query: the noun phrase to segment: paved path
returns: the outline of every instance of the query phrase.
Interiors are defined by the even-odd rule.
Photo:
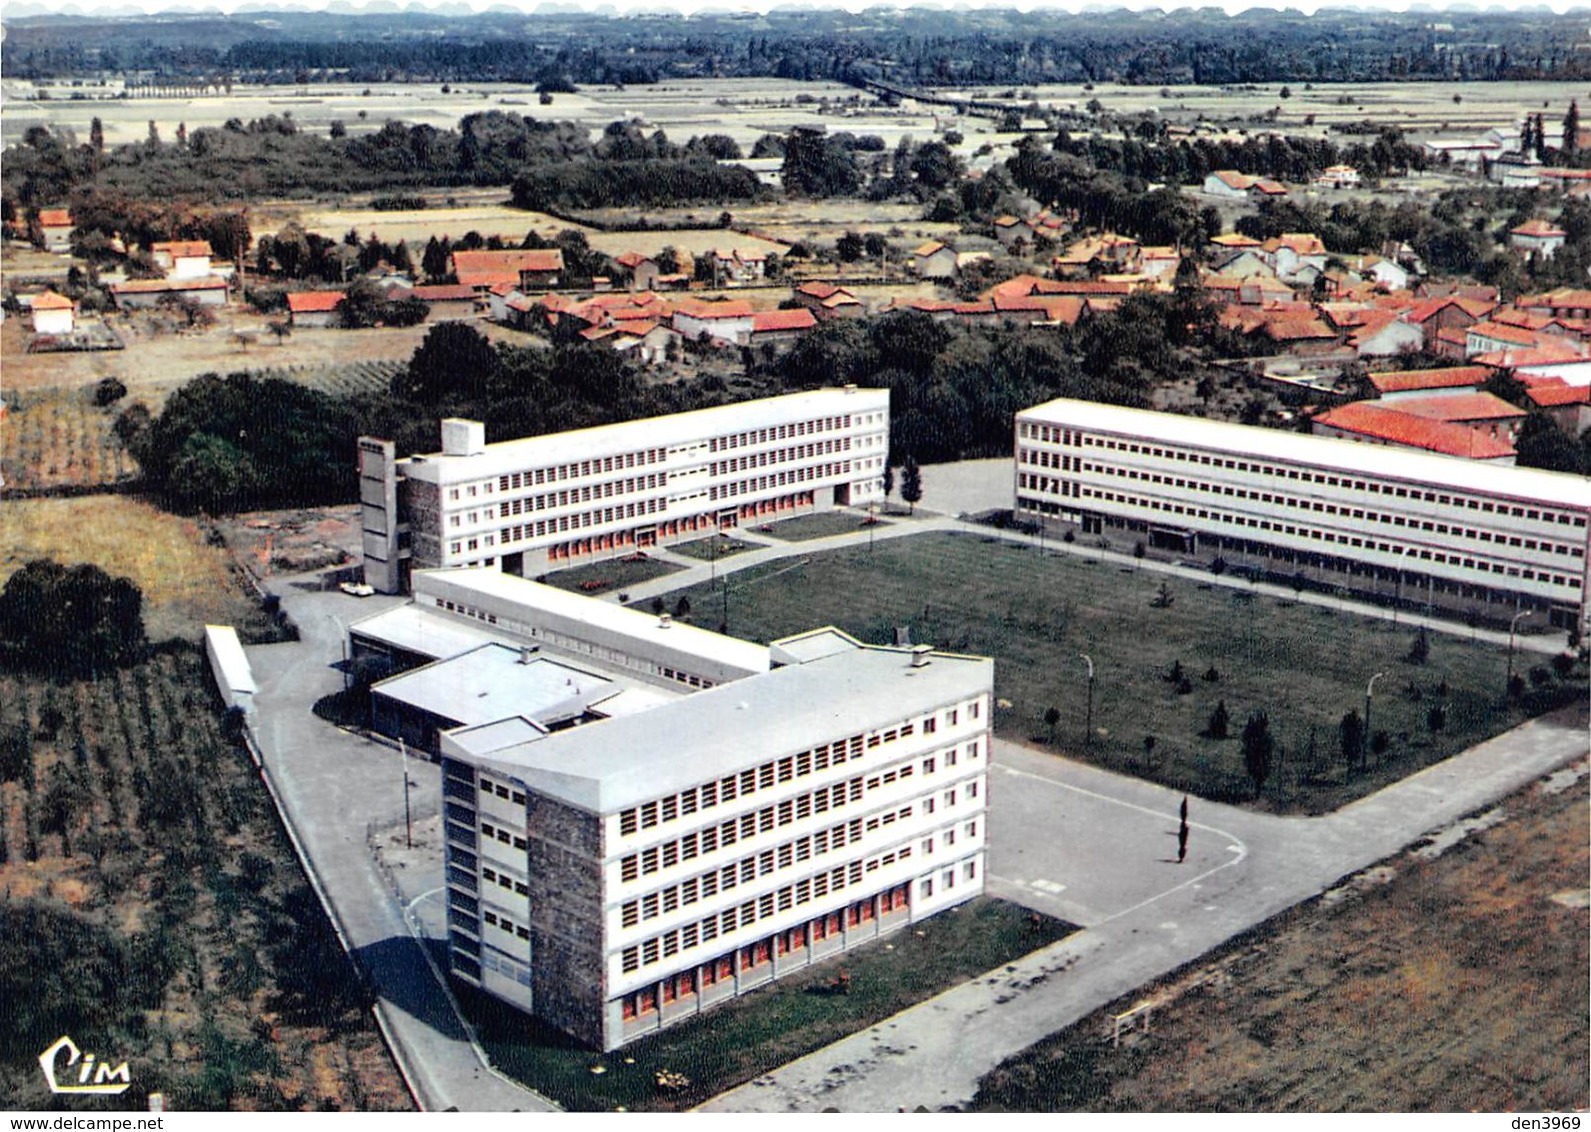
[[[1323,818],[1281,818],[1195,801],[1189,861],[1177,867],[1165,844],[1177,828],[1178,793],[998,741],[991,770],[990,891],[1085,922],[1087,929],[997,972],[992,972],[706,1103],[705,1111],[805,1111],[888,1112],[965,1104],[974,1096],[980,1077],[1003,1059],[1180,966],[1435,830],[1588,753],[1586,712],[1581,707],[1538,719]],[[1092,845],[1074,857],[1068,846]]]
[[[253,729],[268,772],[297,837],[305,847],[344,936],[374,986],[398,1063],[426,1110],[525,1111],[555,1109],[551,1103],[490,1070],[407,926],[402,912],[373,861],[368,842],[369,830],[404,821],[403,770],[400,753],[335,728],[310,713],[315,700],[342,687],[342,675],[329,664],[341,656],[346,623],[397,603],[390,599],[357,600],[340,594],[304,592],[285,579],[273,584],[302,633],[300,642],[253,647],[246,650],[259,685]],[[440,776],[428,761],[410,760],[410,802],[414,813],[437,813]]]

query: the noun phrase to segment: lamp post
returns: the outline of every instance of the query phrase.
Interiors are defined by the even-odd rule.
[[[1533,611],[1528,609],[1517,612],[1511,621],[1510,625],[1507,670],[1507,680],[1505,686],[1505,696],[1511,693],[1514,675],[1513,665],[1516,627],[1521,620],[1531,615]]]
[[[1093,733],[1092,724],[1092,707],[1094,688],[1095,672],[1093,662],[1087,654],[1078,654],[1087,666],[1087,702],[1085,730],[1085,743],[1091,746]]]
[[[1370,747],[1372,734],[1371,729],[1371,715],[1373,688],[1376,681],[1385,676],[1386,672],[1378,672],[1371,677],[1367,683],[1365,694],[1364,731],[1361,753],[1361,764],[1367,761],[1366,756]]]
[[[401,737],[399,741],[403,779],[405,814],[406,840],[406,848],[412,849],[412,830],[410,800],[410,780],[407,768],[407,750],[406,743]]]

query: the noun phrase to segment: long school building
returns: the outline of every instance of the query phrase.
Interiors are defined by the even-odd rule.
[[[629,715],[539,735],[517,719],[447,731],[441,737],[451,969],[458,978],[540,1017],[593,1046],[610,1050],[800,968],[982,893],[993,662],[930,651],[870,647],[830,629],[773,646],[784,665]]]
[[[1517,610],[1535,609],[1544,620],[1563,627],[1586,624],[1591,485],[1583,478],[1531,469],[1476,464],[1466,460],[1060,398],[1018,413],[1015,423],[1015,504],[1018,515],[1074,527],[1086,536],[1127,535],[1159,550],[1317,573],[1316,581],[1457,610],[1477,610],[1505,618]]]
[[[487,444],[482,422],[444,420],[441,452],[398,459],[392,442],[365,436],[358,444],[365,580],[384,593],[404,592],[411,569],[480,565],[530,577],[580,561],[637,551],[766,517],[781,517],[827,505],[864,505],[882,501],[889,426],[887,390],[847,388],[812,391],[565,433]]]

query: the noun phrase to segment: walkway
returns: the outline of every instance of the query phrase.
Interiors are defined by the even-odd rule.
[[[887,1112],[967,1104],[983,1075],[1001,1061],[1139,987],[1197,959],[1224,942],[1403,848],[1423,835],[1482,807],[1587,754],[1587,712],[1579,707],[1535,720],[1323,818],[1279,818],[1196,801],[1189,862],[1178,867],[1155,836],[1174,833],[1180,795],[1152,785],[997,741],[991,773],[991,892],[1089,921],[1087,929],[999,971],[978,978],[853,1036],[711,1100],[702,1109],[723,1112]],[[1076,829],[1094,847],[1085,869],[1079,869],[1056,830]],[[1163,890],[1147,898],[1135,891],[1158,873]],[[1067,881],[1084,886],[1085,900],[1067,899]],[[1035,883],[1035,866],[1049,874]]]

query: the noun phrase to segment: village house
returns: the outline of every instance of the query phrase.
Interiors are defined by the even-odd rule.
[[[814,281],[801,284],[793,289],[792,299],[796,304],[810,310],[818,320],[823,321],[835,318],[852,318],[866,316],[866,307],[854,293],[842,287],[824,282]]]
[[[1032,223],[1025,219],[1004,214],[993,221],[995,237],[1005,249],[1009,249],[1020,241],[1031,245],[1034,239],[1035,231]]]
[[[752,285],[765,279],[767,255],[762,250],[754,248],[736,248],[732,249],[716,249],[711,253],[714,265],[715,277],[726,285]]]
[[[213,251],[207,240],[155,242],[150,250],[155,263],[164,271],[167,278],[174,280],[203,279],[211,274]]]
[[[44,250],[58,253],[70,251],[70,237],[75,226],[69,209],[41,209],[38,214],[38,227]]]
[[[1481,366],[1465,366],[1402,371],[1374,372],[1367,375],[1368,382],[1376,391],[1380,400],[1386,403],[1412,398],[1426,398],[1450,394],[1458,395],[1478,392],[1491,375],[1491,370]]]
[[[1479,461],[1491,461],[1504,466],[1514,465],[1516,452],[1512,443],[1463,425],[1427,419],[1371,402],[1353,402],[1321,413],[1311,421],[1311,434],[1416,450]]]
[[[1336,164],[1327,167],[1314,179],[1314,185],[1339,189],[1348,188],[1357,188],[1360,184],[1360,175],[1355,167],[1345,164]]]
[[[118,308],[122,310],[154,307],[164,301],[188,301],[203,306],[225,306],[228,302],[228,286],[227,281],[211,274],[203,278],[185,279],[134,280],[111,284],[109,289]]]
[[[615,262],[629,274],[629,291],[651,291],[661,270],[655,258],[640,253],[631,251],[623,253],[615,258]]]
[[[912,253],[912,270],[919,278],[950,279],[955,277],[957,257],[953,249],[938,241],[929,241],[914,249]]]
[[[1248,199],[1257,204],[1267,200],[1279,200],[1287,197],[1289,191],[1281,183],[1265,178],[1257,178],[1249,188],[1247,193]]]
[[[1258,179],[1234,170],[1223,170],[1210,173],[1204,179],[1201,190],[1205,195],[1234,200],[1248,200],[1248,191]]]
[[[337,327],[341,322],[339,307],[345,297],[345,293],[341,291],[290,292],[286,297],[290,324],[295,328],[318,328]]]
[[[1591,385],[1571,385],[1559,378],[1534,378],[1528,384],[1527,395],[1536,408],[1547,415],[1567,436],[1578,437],[1591,426]]]
[[[478,312],[475,288],[462,284],[423,285],[410,288],[395,288],[388,295],[389,301],[400,301],[411,298],[424,302],[429,310],[429,320],[434,322],[467,320],[477,317]]]
[[[818,324],[812,311],[804,307],[789,309],[753,312],[749,344],[754,347],[786,345],[800,337],[805,332]]]
[[[1312,267],[1321,273],[1325,270],[1329,256],[1319,237],[1311,233],[1284,233],[1280,236],[1266,241],[1262,247],[1262,253],[1279,279],[1286,281],[1295,276],[1305,267]]]
[[[1534,254],[1544,259],[1551,259],[1567,238],[1565,231],[1541,219],[1533,219],[1510,229],[1510,246],[1528,255]]]
[[[458,282],[484,294],[495,284],[505,282],[515,284],[524,289],[544,290],[558,285],[565,267],[561,248],[497,251],[455,251],[452,255],[453,272]]]
[[[1444,394],[1432,396],[1402,398],[1393,406],[1399,411],[1429,420],[1462,425],[1478,430],[1489,436],[1513,443],[1516,439],[1520,426],[1527,415],[1526,411],[1488,392],[1479,391],[1465,394]]]
[[[744,345],[749,343],[753,327],[753,310],[745,301],[708,301],[682,298],[674,304],[672,326],[685,340],[693,342],[706,340],[714,344]]]
[[[69,335],[75,330],[75,305],[70,299],[51,290],[47,290],[33,297],[30,307],[34,332],[40,335]]]
[[[1433,351],[1437,350],[1439,333],[1444,330],[1464,330],[1478,322],[1497,307],[1494,302],[1470,299],[1450,295],[1420,301],[1405,314],[1405,321],[1422,329],[1425,349]]]

